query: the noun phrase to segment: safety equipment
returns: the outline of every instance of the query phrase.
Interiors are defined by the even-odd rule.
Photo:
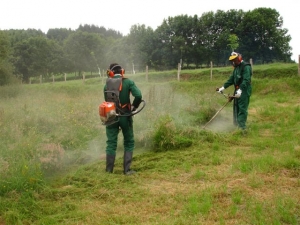
[[[116,65],[114,66],[110,69],[106,69],[108,70],[106,72],[108,76],[112,78],[113,76],[114,78],[115,73],[114,69],[117,69],[119,66],[120,70],[119,68],[120,72],[118,73],[123,77],[125,73],[125,71],[120,65]]]
[[[136,171],[130,169],[131,164],[132,162],[133,152],[125,151],[124,154],[123,162],[124,174],[127,175],[132,175],[136,173]]]
[[[119,117],[129,117],[134,115],[138,113],[144,108],[146,103],[145,103],[144,99],[140,102],[143,103],[142,107],[138,110],[134,107],[134,111],[133,108],[129,114],[128,111],[123,109],[131,109],[131,107],[130,103],[123,105],[121,105],[119,98],[119,94],[122,88],[122,78],[112,78],[108,77],[106,83],[107,89],[105,92],[107,101],[102,102],[99,106],[99,113],[102,124],[107,126],[117,122],[119,121]]]
[[[134,115],[138,113],[144,108],[146,104],[144,100],[141,100],[141,103],[143,103],[142,107],[138,110],[131,111],[131,107],[132,107],[129,99],[129,102],[123,102],[122,105],[119,98],[120,92],[121,90],[122,92],[122,81],[127,78],[121,77],[108,77],[106,81],[105,100],[104,102],[99,105],[99,113],[102,124],[106,126],[111,125],[119,121],[119,117],[129,117]],[[111,68],[111,73],[116,67],[120,67],[118,69],[118,74],[121,67],[118,65],[116,65]],[[139,105],[135,106],[138,107]]]
[[[99,112],[100,118],[103,124],[104,123],[108,123],[110,121],[114,121],[117,116],[116,107],[114,103],[112,102],[107,102],[105,101],[99,105]]]
[[[220,93],[221,93],[226,89],[222,86],[221,88],[217,88],[216,91]]]
[[[238,89],[235,94],[236,99],[237,98],[240,98],[242,93],[242,90],[240,89]]]
[[[106,172],[111,173],[113,173],[114,165],[115,161],[115,157],[117,156],[113,155],[108,155],[107,153],[106,158]]]
[[[146,103],[144,100],[141,100],[142,105],[143,106],[137,109],[135,108],[129,113],[125,113],[122,111],[119,112],[121,113],[117,113],[116,104],[115,106],[114,102],[107,102],[105,101],[99,105],[99,113],[102,124],[103,125],[107,126],[115,123],[119,121],[119,117],[128,117],[133,116],[137,114],[142,111],[143,108],[145,107]]]
[[[241,62],[242,60],[242,55],[241,54],[236,52],[232,52],[229,58],[229,61],[231,61],[238,57],[238,61]]]

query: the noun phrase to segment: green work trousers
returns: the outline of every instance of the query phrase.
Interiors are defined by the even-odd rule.
[[[233,116],[234,124],[238,126],[238,127],[242,129],[246,129],[246,125],[248,113],[248,108],[250,100],[250,96],[246,94],[242,94],[240,98],[234,98],[233,111]]]
[[[106,127],[106,134],[107,138],[106,145],[107,143],[106,150],[106,154],[109,155],[116,155],[116,152],[118,140],[118,135],[120,130],[121,130],[124,138],[124,144],[123,142],[124,147],[124,151],[133,152],[134,146],[134,140],[133,125],[133,121],[132,117],[119,117],[119,121],[111,125],[107,126]]]

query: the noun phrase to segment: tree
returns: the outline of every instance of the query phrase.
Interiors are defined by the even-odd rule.
[[[130,33],[125,37],[126,47],[125,51],[129,57],[127,57],[129,62],[133,64],[137,67],[138,65],[141,70],[143,68],[150,63],[151,57],[153,50],[153,44],[154,38],[153,34],[154,32],[152,28],[150,27],[146,27],[145,25],[141,25],[137,24],[138,25],[133,25],[130,30]]]
[[[103,54],[103,41],[100,36],[94,33],[89,33],[80,31],[76,31],[76,32],[70,35],[66,40],[64,44],[64,49],[66,56],[73,64],[74,71],[78,71],[80,75],[81,71],[98,71],[98,66]]]
[[[66,40],[70,34],[71,34],[75,31],[70,30],[72,29],[60,28],[57,28],[53,29],[49,29],[46,36],[50,39],[53,40],[57,41],[62,47],[64,40]]]
[[[236,50],[239,46],[238,40],[239,40],[237,36],[238,35],[232,34],[230,34],[228,40],[229,44],[227,45],[230,46],[231,50],[234,51],[235,51],[235,48]]]
[[[42,75],[49,75],[50,72],[55,70],[53,62],[55,58],[59,55],[54,53],[58,50],[58,45],[53,41],[41,36],[33,37],[18,43],[17,44],[14,49],[14,64],[16,68],[16,72],[22,75],[23,81],[28,83],[30,77]]]
[[[158,58],[159,55],[161,66],[168,68],[177,68],[177,65],[182,57],[186,64],[194,63],[194,55],[197,51],[196,46],[198,38],[197,34],[198,34],[197,28],[198,18],[196,15],[193,17],[185,15],[180,15],[182,16],[169,17],[163,21],[163,23],[159,26],[155,32],[157,40],[159,43],[160,47],[154,55]],[[158,64],[157,58],[152,61],[157,61]]]
[[[118,31],[111,29],[107,29],[104,27],[103,26],[99,27],[98,26],[85,24],[84,26],[80,25],[76,31],[80,31],[90,33],[95,33],[101,35],[106,38],[108,37],[112,37],[114,39],[118,39],[123,37],[123,35]]]
[[[13,75],[12,73],[13,67],[12,65],[9,61],[9,59],[11,51],[9,39],[9,37],[5,32],[1,31],[0,32],[0,86],[5,85],[11,83],[13,79]]]
[[[275,9],[267,8],[258,8],[253,10],[246,13],[243,19],[236,32],[240,39],[240,51],[246,53],[251,58],[262,63],[268,62],[272,62],[275,60],[291,61],[291,48],[289,45],[291,38],[287,33],[287,29],[282,28],[283,23],[283,19],[280,15]]]

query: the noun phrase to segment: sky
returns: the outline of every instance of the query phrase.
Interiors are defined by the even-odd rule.
[[[274,9],[283,17],[283,28],[287,29],[289,34],[292,38],[290,45],[292,48],[292,60],[298,61],[298,55],[300,55],[300,36],[299,25],[297,25],[300,2],[293,0],[278,1],[270,0],[234,1],[216,0],[209,0],[205,1],[201,0],[108,0],[100,0],[1,0],[0,26],[0,30],[15,29],[39,29],[46,33],[48,29],[57,28],[65,28],[75,30],[81,25],[94,25],[99,27],[103,26],[107,29],[112,29],[120,32],[124,35],[129,34],[132,25],[143,24],[154,29],[161,25],[164,19],[181,15],[193,16],[198,14],[199,18],[203,13],[220,10],[227,11],[231,9],[247,11],[262,7]],[[246,55],[245,52],[240,54]]]

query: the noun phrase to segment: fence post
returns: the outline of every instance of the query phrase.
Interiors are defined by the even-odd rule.
[[[210,61],[210,80],[212,80],[212,71],[213,65],[212,61]]]
[[[252,70],[252,78],[253,76],[253,62],[252,58],[250,58],[250,62]]]
[[[53,84],[55,82],[54,75],[52,75]]]
[[[179,82],[180,80],[180,75],[181,65],[182,64],[178,63],[178,69],[177,78]]]
[[[66,79],[67,75],[68,74],[64,73],[64,80],[66,83]]]
[[[148,82],[148,64],[146,67],[146,82]]]
[[[134,63],[132,63],[132,73],[135,74]]]

